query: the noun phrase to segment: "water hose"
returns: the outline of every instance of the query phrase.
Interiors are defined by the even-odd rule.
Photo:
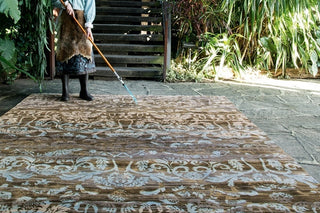
[[[98,47],[94,42],[91,37],[88,37],[86,31],[76,18],[77,17],[73,16],[72,15],[73,19],[80,28],[85,35],[86,35],[88,39],[92,44],[103,59],[108,66],[113,72],[117,78],[121,83],[123,86],[127,91],[132,98],[136,105],[137,103],[137,99],[135,97],[126,85],[122,79],[107,59],[103,54]],[[66,6],[63,0],[60,0],[63,6],[66,8]]]

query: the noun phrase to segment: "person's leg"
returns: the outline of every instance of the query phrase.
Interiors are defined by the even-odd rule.
[[[62,82],[62,95],[61,100],[64,101],[68,101],[70,99],[69,92],[69,74],[62,74],[61,78]]]
[[[83,74],[85,75],[79,75],[80,86],[81,88],[79,97],[82,99],[89,101],[92,101],[93,100],[93,96],[91,96],[88,92],[87,86],[88,84],[88,79],[89,75],[87,74]]]

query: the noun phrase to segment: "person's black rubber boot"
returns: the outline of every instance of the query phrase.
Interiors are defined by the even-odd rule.
[[[69,93],[69,76],[68,74],[64,74],[61,76],[62,84],[62,94],[61,101],[69,101],[70,98]]]
[[[88,78],[88,74],[84,74],[86,75],[79,75],[80,86],[81,88],[80,92],[79,97],[84,100],[91,101],[94,99],[93,96],[90,95],[87,90]]]

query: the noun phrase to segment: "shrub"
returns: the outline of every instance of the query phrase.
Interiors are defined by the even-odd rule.
[[[175,60],[181,60],[184,42],[194,42],[198,47],[193,54],[198,55],[197,59],[204,65],[201,70],[210,66],[216,71],[216,67],[220,67],[225,64],[233,69],[235,76],[239,76],[243,70],[248,67],[253,67],[257,69],[270,70],[276,70],[281,69],[284,77],[288,68],[296,68],[305,70],[314,75],[318,73],[318,68],[320,52],[320,30],[319,26],[320,20],[318,1],[313,0],[297,1],[285,0],[281,1],[267,0],[221,0],[217,1],[201,0],[177,0],[172,2],[173,6],[173,25],[176,30],[176,36],[179,41],[177,47],[177,52]],[[195,11],[194,8],[201,7],[201,10]]]
[[[0,13],[1,23],[6,23],[0,27],[0,56],[1,64],[0,71],[8,83],[12,82],[21,72],[34,79],[41,85],[41,82],[44,78],[46,70],[46,62],[45,51],[47,43],[47,31],[51,23],[50,15],[51,13],[51,0],[2,0],[0,6]],[[21,18],[21,14],[23,14],[23,18]]]

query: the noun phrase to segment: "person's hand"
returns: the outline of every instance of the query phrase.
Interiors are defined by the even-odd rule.
[[[66,6],[66,10],[69,15],[74,16],[74,11],[70,3],[69,2]]]
[[[55,21],[56,19],[59,15],[59,8],[53,8],[53,15]]]
[[[87,32],[87,38],[91,38],[92,42],[94,40],[91,28],[89,27],[86,28]]]

